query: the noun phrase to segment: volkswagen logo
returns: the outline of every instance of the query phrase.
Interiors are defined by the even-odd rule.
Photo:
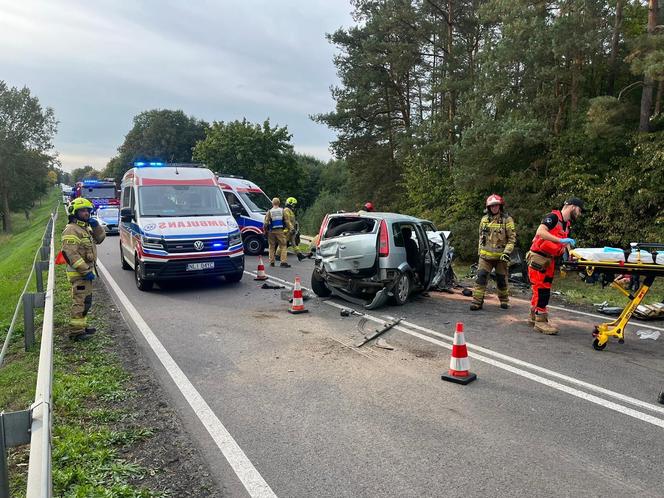
[[[199,240],[198,240],[194,242],[194,248],[199,251],[203,250],[204,246],[204,245],[203,241]]]

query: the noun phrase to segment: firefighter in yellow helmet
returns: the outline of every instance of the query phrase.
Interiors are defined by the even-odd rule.
[[[287,262],[287,241],[286,232],[292,229],[290,222],[286,217],[284,213],[284,209],[280,207],[281,201],[276,197],[272,199],[272,208],[267,211],[264,220],[264,230],[268,237],[269,257],[270,266],[274,266],[277,246],[280,254],[280,267],[291,267]]]
[[[74,199],[67,208],[69,221],[62,233],[62,254],[67,264],[67,277],[72,286],[72,301],[69,338],[76,341],[86,339],[95,332],[94,328],[88,326],[87,319],[92,303],[92,282],[95,278],[95,267],[97,256],[96,245],[101,243],[105,238],[105,232],[96,219],[90,217],[94,206],[89,200],[80,197]]]
[[[284,209],[284,218],[287,220],[288,224],[291,228],[285,231],[288,243],[292,246],[295,253],[299,261],[302,261],[305,257],[298,249],[298,240],[299,226],[296,220],[295,210],[297,206],[297,199],[293,197],[288,197]]]
[[[475,311],[481,309],[483,305],[488,279],[491,272],[495,267],[497,291],[501,309],[509,309],[508,278],[510,255],[514,249],[516,241],[516,233],[515,224],[511,216],[504,211],[504,201],[502,197],[496,194],[491,194],[486,201],[486,213],[481,220],[479,228],[479,258],[476,282],[473,292],[473,300],[470,306],[470,310]]]

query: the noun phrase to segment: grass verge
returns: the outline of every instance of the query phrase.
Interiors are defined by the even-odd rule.
[[[55,309],[54,379],[53,392],[54,404],[52,462],[54,496],[71,497],[138,497],[143,498],[168,495],[163,492],[153,492],[140,486],[141,480],[148,475],[153,475],[159,470],[145,467],[121,456],[133,445],[152,437],[153,429],[143,426],[132,411],[124,408],[135,393],[118,358],[113,352],[111,339],[101,333],[91,341],[72,343],[67,339],[70,299],[70,289],[63,266],[58,266],[56,276]],[[28,353],[22,352],[22,335],[17,331],[4,366],[0,371],[0,409],[9,411],[27,408],[33,400],[39,351],[38,344]],[[1,254],[10,255],[15,263],[28,261],[27,270],[23,264],[23,278],[16,299],[27,276],[34,252],[39,245],[47,218],[34,214],[32,227],[5,239]],[[9,449],[10,496],[25,497],[29,446]],[[61,210],[57,224],[55,250],[59,250],[59,235],[67,222]],[[0,286],[7,294],[13,283],[4,278]],[[104,328],[103,318],[97,318],[96,327]]]

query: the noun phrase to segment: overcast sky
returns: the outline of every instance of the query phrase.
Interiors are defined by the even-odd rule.
[[[27,86],[43,105],[53,107],[60,124],[55,144],[64,168],[70,170],[88,163],[100,170],[114,154],[132,125],[132,118],[141,111],[155,108],[182,109],[186,114],[210,121],[229,121],[245,117],[252,122],[261,122],[268,117],[274,125],[286,125],[293,136],[292,142],[297,152],[310,154],[325,160],[332,157],[327,147],[334,135],[329,129],[310,120],[309,115],[334,109],[329,87],[338,82],[332,60],[336,49],[325,40],[325,33],[352,25],[349,0],[180,0],[44,0],[0,0],[0,78],[10,86]]]

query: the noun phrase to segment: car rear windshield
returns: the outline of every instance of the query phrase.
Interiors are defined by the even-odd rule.
[[[326,239],[362,234],[366,234],[373,233],[376,225],[376,220],[369,218],[364,218],[357,216],[344,216],[342,217],[334,217],[330,219],[324,237]]]

